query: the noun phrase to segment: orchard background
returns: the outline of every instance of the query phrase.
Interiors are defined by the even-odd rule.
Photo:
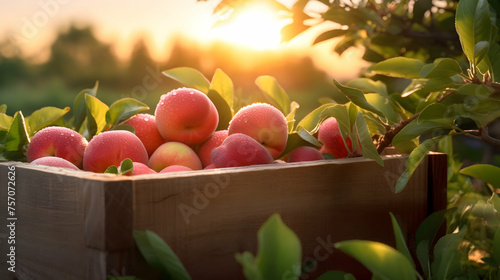
[[[297,125],[290,130],[306,141],[299,133],[301,127],[313,135],[318,122],[328,116],[336,116],[351,136],[361,135],[360,131],[367,131],[373,141],[372,153],[363,155],[377,160],[378,153],[391,144],[404,153],[411,153],[406,176],[410,176],[423,154],[432,149],[448,154],[448,211],[435,213],[421,226],[425,236],[415,248],[408,248],[403,240],[398,240],[398,224],[394,222],[398,250],[366,242],[342,242],[337,247],[351,254],[373,271],[375,279],[399,279],[404,274],[410,279],[500,279],[500,204],[497,191],[500,179],[500,89],[499,2],[495,0],[422,0],[380,1],[370,0],[308,1],[243,1],[200,1],[193,4],[206,7],[205,12],[212,17],[213,30],[233,26],[251,40],[230,41],[236,36],[229,28],[221,33],[232,34],[212,41],[204,37],[198,40],[185,36],[173,37],[168,53],[163,59],[151,55],[148,37],[139,37],[128,56],[107,40],[102,40],[104,26],[78,22],[63,23],[50,44],[33,51],[30,47],[37,37],[63,16],[65,7],[71,7],[71,2],[57,2],[41,5],[5,36],[0,46],[0,86],[2,125],[1,141],[4,160],[15,159],[20,154],[8,149],[13,136],[9,132],[19,111],[27,117],[43,106],[72,107],[76,96],[82,89],[99,90],[99,99],[110,106],[118,98],[131,97],[145,103],[153,110],[160,95],[181,85],[193,86],[187,77],[210,78],[221,69],[231,80],[235,88],[233,110],[256,101],[269,102],[287,112],[293,111]],[[253,5],[264,5],[279,17],[273,22],[266,22],[268,29],[274,24],[279,27],[282,44],[265,44],[272,40],[259,25],[265,15],[263,9],[247,18],[247,25],[236,25]],[[237,256],[248,279],[269,279],[248,253]],[[430,249],[436,230],[446,217],[447,233]],[[279,85],[279,93],[266,89],[259,77],[272,76],[271,85]],[[393,258],[385,263],[371,256],[378,250],[386,250]],[[185,16],[159,25],[190,25],[192,18]],[[323,275],[322,279],[352,279],[350,275],[334,272]],[[188,271],[172,277],[170,264],[161,266],[172,279],[187,279]],[[278,217],[274,216],[261,228],[265,233],[270,223],[286,229]],[[140,243],[154,233],[137,233],[136,242]],[[287,230],[291,248],[301,245]],[[403,191],[406,180],[403,175],[395,190]],[[168,251],[168,246],[155,239],[157,246]],[[167,10],[174,10],[172,1],[165,1]],[[310,53],[315,48],[330,49],[326,52]],[[416,253],[418,264],[410,257],[409,251]],[[301,107],[295,107],[291,101],[296,101]],[[305,47],[296,42],[307,42]]]

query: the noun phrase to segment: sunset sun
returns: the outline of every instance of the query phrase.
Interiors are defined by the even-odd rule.
[[[231,15],[225,23],[214,26],[212,30],[214,39],[220,40],[247,47],[259,50],[275,49],[280,45],[281,37],[280,30],[286,24],[286,20],[283,20],[279,13],[264,3],[249,6]]]

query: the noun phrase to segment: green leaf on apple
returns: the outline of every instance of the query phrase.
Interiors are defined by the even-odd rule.
[[[230,109],[232,114],[234,114],[234,86],[232,81],[228,75],[220,69],[216,69],[209,88],[217,92],[222,98]]]
[[[285,155],[287,154],[296,148],[303,146],[319,147],[320,145],[319,141],[312,135],[306,130],[303,128],[299,128],[298,132],[293,132],[289,134],[285,148],[281,155],[277,158],[280,158]]]
[[[384,163],[375,146],[369,132],[368,126],[361,112],[358,112],[355,125],[356,130],[361,146],[361,150],[363,157],[372,159],[382,166],[384,166]],[[357,138],[351,138],[355,147],[359,145],[353,140]]]
[[[188,67],[178,67],[174,68],[161,72],[166,76],[175,80],[187,87],[191,87],[207,94],[210,88],[210,83],[206,77],[199,71],[195,69]]]
[[[290,111],[288,115],[286,115],[286,119],[288,128],[288,132],[291,133],[294,131],[296,119],[295,121],[295,115],[297,110],[300,106],[297,102],[293,101],[292,101],[290,105]]]
[[[117,166],[113,165],[109,166],[104,172],[104,173],[115,174],[119,174],[119,171]]]
[[[85,97],[87,94],[95,97],[97,93],[99,83],[97,81],[92,89],[85,89],[78,93],[74,100],[73,109],[73,124],[74,130],[79,132],[87,116],[87,107],[85,99]]]
[[[130,125],[126,124],[119,124],[117,125],[116,125],[110,128],[110,130],[124,130],[129,131],[135,134],[136,132],[134,127]]]
[[[121,163],[119,173],[122,174],[126,173],[133,170],[134,169],[132,160],[129,158],[125,158]]]
[[[290,102],[289,97],[285,90],[279,84],[274,77],[268,76],[259,76],[255,82],[258,87],[272,99],[273,103],[275,103],[279,106],[278,108],[286,117],[290,112]]]
[[[133,234],[134,239],[142,255],[148,264],[153,267],[160,270],[163,279],[182,280],[190,280],[191,278],[182,263],[173,251],[163,239],[153,232],[148,230],[144,231],[139,231],[135,230]]]
[[[319,127],[320,122],[322,121],[321,117],[324,110],[329,107],[336,105],[336,104],[331,103],[327,103],[320,106],[312,111],[303,118],[297,125],[297,130],[301,130],[299,129],[302,128],[308,131],[313,134],[316,132]]]
[[[35,111],[29,116],[25,118],[28,125],[27,124],[28,131],[30,136],[32,136],[38,131],[46,127],[54,124],[70,111],[69,106],[62,109],[50,106],[41,108]]]
[[[401,192],[405,187],[414,172],[418,166],[425,157],[432,147],[439,142],[439,140],[444,136],[437,136],[439,137],[432,138],[425,141],[412,151],[408,159],[406,169],[397,181],[395,189],[395,193]]]
[[[230,78],[221,70],[217,69],[213,77],[208,91],[206,94],[216,107],[219,117],[219,122],[216,130],[222,130],[227,129],[230,122],[234,114],[234,110],[233,106],[234,102],[234,89],[233,84]]]
[[[123,98],[118,100],[111,104],[105,115],[106,127],[107,128],[114,126],[122,122],[139,113],[146,111],[150,109],[147,105],[135,99],[131,98]]]
[[[495,188],[500,188],[500,168],[496,166],[489,164],[477,164],[466,167],[460,170],[460,173],[479,179],[491,185]]]
[[[101,101],[92,95],[86,94],[85,97],[85,101],[87,109],[87,125],[88,141],[95,135],[103,131],[106,126],[106,113],[109,109],[109,107]]]
[[[335,247],[353,257],[360,262],[373,273],[374,279],[401,280],[407,279],[410,280],[416,280],[415,272],[409,260],[401,253],[395,249],[385,244],[379,242],[363,240],[350,240],[336,243]]]
[[[25,146],[29,143],[30,140],[24,117],[21,111],[19,111],[14,114],[13,120],[10,126],[8,131],[5,136],[5,144],[3,153],[6,158],[10,160],[25,160],[24,150]]]

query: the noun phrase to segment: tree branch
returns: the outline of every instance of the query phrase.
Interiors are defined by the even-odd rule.
[[[500,146],[500,140],[495,138],[491,137],[488,132],[488,127],[484,127],[479,129],[479,133],[481,137],[482,140],[486,143],[497,146]]]

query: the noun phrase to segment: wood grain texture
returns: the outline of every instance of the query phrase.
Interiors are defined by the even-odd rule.
[[[411,239],[419,223],[427,216],[427,182],[428,160],[424,160],[403,192],[397,195],[393,193],[395,182],[404,169],[407,156],[389,155],[385,157],[385,167],[364,159],[353,159],[247,168],[234,168],[231,172],[215,171],[200,173],[194,176],[180,176],[170,180],[153,177],[134,180],[134,228],[142,230],[149,229],[159,234],[172,248],[183,262],[193,279],[243,279],[240,265],[234,260],[234,253],[248,250],[256,255],[258,228],[274,213],[280,213],[285,223],[296,232],[302,243],[304,260],[321,259],[311,275],[312,279],[326,270],[339,269],[348,271],[363,279],[367,274],[358,264],[332,248],[333,242],[350,239],[368,239],[394,245],[389,212],[393,212],[403,224],[403,229]]]
[[[243,279],[241,267],[234,259],[234,253],[248,251],[257,254],[257,230],[274,213],[279,213],[284,221],[298,236],[302,242],[304,264],[313,259],[318,259],[318,266],[310,269],[307,279],[313,279],[326,270],[340,269],[353,273],[360,279],[370,276],[357,262],[332,248],[334,242],[350,239],[368,239],[394,245],[389,211],[393,213],[401,223],[410,244],[418,225],[426,216],[429,209],[437,210],[445,206],[446,182],[442,180],[447,168],[442,155],[429,155],[416,170],[404,192],[393,194],[396,181],[405,168],[407,155],[388,154],[384,156],[384,168],[371,160],[360,158],[332,160],[281,165],[272,165],[178,173],[146,175],[130,177],[69,171],[60,168],[38,167],[23,163],[0,163],[1,185],[7,185],[5,175],[9,164],[17,165],[17,193],[19,225],[17,229],[17,268],[15,276],[22,279],[105,279],[106,275],[135,275],[154,280],[155,270],[144,270],[145,264],[133,242],[133,230],[152,230],[161,236],[178,255],[194,279]],[[6,192],[0,187],[3,206]],[[6,220],[5,211],[1,210],[0,219]],[[4,270],[4,258],[0,269]],[[0,237],[5,237],[3,228]]]

